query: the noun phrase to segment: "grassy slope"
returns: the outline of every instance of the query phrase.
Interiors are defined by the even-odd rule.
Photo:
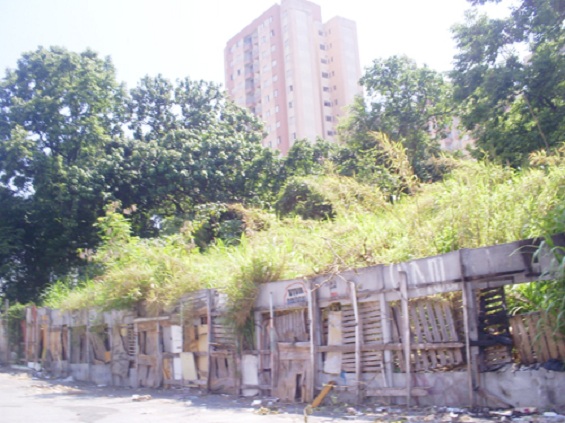
[[[141,299],[157,306],[173,302],[184,293],[195,289],[213,287],[223,289],[235,296],[242,288],[242,280],[257,277],[258,281],[290,278],[382,263],[396,262],[443,253],[461,248],[470,248],[512,241],[562,230],[562,214],[565,209],[565,166],[556,165],[545,169],[533,169],[520,172],[485,163],[464,162],[444,182],[422,186],[416,195],[403,198],[393,205],[383,202],[378,192],[371,196],[368,191],[350,180],[340,180],[334,177],[326,180],[315,180],[339,210],[334,221],[305,221],[298,219],[279,220],[273,216],[268,217],[268,229],[247,234],[239,246],[216,245],[203,254],[192,248],[190,237],[177,235],[157,240],[142,240],[126,236],[114,244],[108,242],[94,258],[104,262],[105,270],[102,275],[72,290],[59,283],[47,294],[45,304],[52,307],[77,308],[92,306],[126,307]],[[113,218],[124,224],[123,216],[113,214]]]

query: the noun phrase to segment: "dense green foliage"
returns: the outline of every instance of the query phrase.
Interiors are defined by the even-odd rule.
[[[99,226],[109,237],[90,260],[105,270],[99,275],[88,280],[79,288],[60,295],[61,288],[46,297],[46,303],[53,306],[70,308],[90,306],[110,307],[129,306],[143,298],[158,309],[177,299],[182,293],[199,288],[213,287],[232,293],[239,292],[240,276],[253,270],[255,280],[259,280],[262,270],[266,279],[299,277],[382,263],[396,262],[443,253],[457,249],[483,246],[543,235],[558,215],[563,212],[565,193],[565,167],[561,161],[559,165],[518,171],[492,164],[463,161],[444,182],[421,186],[416,194],[402,197],[394,204],[379,201],[378,196],[368,197],[362,186],[354,195],[355,185],[347,178],[333,176],[331,183],[318,181],[318,188],[335,208],[335,217],[329,220],[278,219],[262,212],[260,221],[266,223],[254,230],[243,233],[238,244],[225,243],[218,239],[202,253],[195,243],[194,233],[187,227],[184,232],[152,240],[146,240],[129,235],[128,221],[114,210],[99,221]],[[565,230],[562,219],[561,226],[551,225],[552,230]],[[341,185],[343,194],[330,197],[329,192],[338,193]],[[316,178],[306,178],[311,185],[316,183]]]
[[[453,108],[451,104],[451,87],[441,74],[424,66],[419,66],[412,60],[406,57],[393,56],[385,60],[378,59],[374,61],[371,67],[367,68],[360,82],[365,87],[367,99],[358,98],[352,109],[352,113],[340,129],[342,137],[350,147],[353,158],[349,163],[352,168],[366,173],[368,168],[372,173],[386,173],[386,166],[379,158],[380,149],[370,132],[380,132],[392,140],[401,142],[406,149],[410,164],[420,179],[431,179],[433,176],[426,167],[427,160],[439,152],[439,141],[443,131],[453,118]]]
[[[59,48],[42,49],[22,55],[16,70],[9,70],[0,84],[0,181],[2,193],[1,211],[4,228],[1,234],[0,264],[2,271],[3,289],[9,297],[26,301],[35,297],[51,279],[62,276],[78,263],[76,249],[92,244],[97,236],[92,226],[106,200],[105,171],[114,165],[111,151],[121,135],[119,116],[123,89],[115,82],[115,72],[109,60],[101,60],[92,52],[73,54]]]
[[[492,20],[470,11],[467,22],[453,28],[459,50],[450,79],[403,56],[375,60],[361,79],[367,97],[358,98],[340,129],[342,145],[296,140],[285,158],[261,146],[263,127],[253,115],[230,102],[217,84],[187,79],[171,82],[161,76],[144,78],[130,91],[117,83],[112,63],[90,51],[77,54],[61,48],[41,49],[23,55],[17,67],[0,80],[0,296],[23,302],[37,299],[42,291],[45,305],[68,308],[90,307],[121,308],[144,300],[153,312],[166,307],[188,291],[212,286],[226,291],[232,300],[231,320],[240,331],[251,327],[248,312],[259,284],[271,280],[332,272],[356,267],[393,262],[565,231],[565,162],[562,144],[565,139],[564,2],[545,0],[523,0],[507,19]],[[439,152],[439,141],[456,114],[476,139],[475,157],[484,161],[464,160]],[[562,279],[557,271],[555,282],[532,285],[515,293],[522,303],[560,313],[564,310]],[[557,269],[564,267],[560,250],[555,248]],[[475,9],[490,0],[470,0]]]
[[[129,92],[117,83],[112,62],[90,51],[78,54],[60,48],[40,49],[23,55],[15,70],[9,70],[0,82],[0,289],[3,296],[23,302],[36,299],[43,289],[56,280],[78,280],[89,272],[77,250],[94,250],[101,240],[94,226],[109,202],[118,201],[127,212],[135,235],[143,237],[157,237],[163,230],[167,233],[179,228],[185,220],[201,219],[202,209],[207,203],[222,204],[236,203],[269,205],[289,176],[309,174],[319,169],[330,148],[323,140],[316,147],[305,141],[297,142],[286,158],[279,158],[272,150],[261,148],[262,125],[253,115],[229,101],[216,84],[186,79],[172,83],[161,77],[145,77]],[[202,247],[221,233],[229,230],[235,240],[241,232],[238,223],[224,213],[205,235],[205,225],[201,226]]]
[[[455,100],[462,103],[461,116],[466,127],[473,132],[477,149],[474,154],[478,157],[486,156],[516,166],[525,164],[529,153],[535,150],[557,146],[565,140],[565,25],[565,2],[552,0],[523,0],[517,4],[507,19],[490,19],[475,10],[468,12],[466,23],[454,26],[454,32],[459,51],[451,77],[455,87]],[[489,0],[472,0],[475,5],[484,4]]]

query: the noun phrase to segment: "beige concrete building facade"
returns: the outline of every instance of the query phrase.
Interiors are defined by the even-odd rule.
[[[227,92],[237,105],[246,107],[263,120],[268,134],[263,142],[264,146],[279,150],[285,155],[296,140],[305,138],[313,142],[318,138],[335,141],[337,124],[356,95],[360,95],[362,91],[358,83],[361,75],[355,22],[341,17],[336,17],[323,24],[320,6],[305,0],[281,0],[281,4],[275,4],[228,41],[225,50],[225,76]]]

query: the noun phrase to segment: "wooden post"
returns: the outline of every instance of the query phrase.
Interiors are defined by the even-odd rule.
[[[212,349],[212,343],[214,342],[213,335],[212,312],[212,303],[213,301],[212,292],[209,288],[207,291],[207,296],[206,300],[207,304],[207,326],[208,334],[207,357],[207,374],[206,389],[209,393],[211,388],[212,359],[211,355]],[[237,395],[241,394],[240,393],[238,388]],[[236,382],[236,388],[238,385],[236,380]]]
[[[357,385],[356,389],[357,393],[357,400],[358,404],[361,404],[364,396],[362,386],[363,383],[362,378],[362,344],[363,340],[362,323],[360,318],[357,299],[356,286],[353,281],[349,281],[351,299],[354,313],[355,323],[355,370]]]
[[[35,317],[34,326],[34,367],[36,366],[38,362],[39,348],[39,328],[40,330],[39,319],[37,309],[34,305],[35,314],[34,312]]]
[[[160,321],[158,320],[155,322],[156,326],[156,357],[155,382],[153,387],[160,387],[162,383],[161,381],[164,379],[163,374],[163,358],[161,338],[161,328]]]
[[[31,328],[29,322],[32,317],[32,312],[30,307],[26,307],[26,317],[24,345],[25,350],[24,353],[25,364],[27,367],[27,364],[30,360],[29,353],[30,345],[29,347],[30,342]]]
[[[479,347],[475,346],[471,346],[471,341],[478,341],[478,326],[476,300],[472,282],[466,280],[465,273],[465,267],[463,261],[462,252],[465,250],[459,250],[459,257],[462,287],[463,312],[464,316],[465,340],[468,379],[469,399],[471,408],[478,406],[478,392],[480,388],[480,383],[478,367],[478,361]]]
[[[263,385],[264,369],[264,354],[262,353],[263,349],[264,342],[263,337],[263,314],[259,311],[255,311],[254,314],[255,336],[255,348],[258,352],[258,359],[259,385]],[[264,389],[260,389],[261,396],[264,394]],[[243,374],[243,368],[242,370],[242,376]]]
[[[382,341],[384,345],[390,344],[392,340],[391,321],[390,310],[384,293],[379,294],[381,314],[381,325],[383,338]],[[392,387],[392,376],[393,372],[392,363],[392,351],[387,349],[382,352],[384,361],[383,375],[384,385],[385,388]]]
[[[319,327],[319,322],[317,310],[317,290],[313,288],[314,283],[310,281],[308,292],[308,309],[310,325],[309,329],[310,343],[310,367],[311,371],[309,389],[306,395],[306,401],[309,402],[314,399],[319,367],[318,366],[318,349],[317,334],[320,332]]]
[[[135,356],[134,357],[134,368],[135,372],[134,376],[135,378],[133,382],[133,388],[139,388],[139,354],[140,348],[138,323],[134,320],[133,324],[134,326],[134,341],[135,339],[134,346],[135,346],[134,351]]]
[[[402,314],[402,319],[403,323],[402,328],[402,341],[404,349],[404,354],[406,370],[406,394],[407,406],[409,407],[411,403],[411,392],[412,388],[411,371],[411,349],[410,326],[409,307],[407,285],[407,275],[405,271],[399,271],[400,281],[400,290]]]
[[[270,292],[269,302],[270,310],[270,320],[269,324],[270,330],[270,354],[271,376],[271,395],[274,395],[276,384],[277,386],[277,374],[278,358],[276,353],[277,349],[276,341],[274,319],[273,294],[274,293]]]
[[[86,330],[85,339],[86,357],[88,369],[88,377],[90,382],[92,377],[91,374],[91,360],[90,347],[91,349],[90,342],[90,313],[89,309],[86,309]]]

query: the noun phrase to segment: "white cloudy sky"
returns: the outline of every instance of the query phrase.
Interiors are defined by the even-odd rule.
[[[223,83],[223,49],[227,40],[273,4],[276,0],[0,0],[0,72],[15,67],[22,52],[33,50],[40,46],[59,45],[78,52],[90,47],[102,56],[111,56],[118,73],[118,79],[127,83],[132,88],[143,75],[162,74],[171,79],[182,78],[203,79]],[[455,50],[450,31],[452,25],[463,21],[463,13],[470,5],[464,0],[314,0],[322,7],[323,20],[339,15],[356,21],[362,68],[367,67],[375,58],[384,58],[394,54],[404,54],[439,71],[449,71]],[[492,8],[489,13],[498,13]]]

